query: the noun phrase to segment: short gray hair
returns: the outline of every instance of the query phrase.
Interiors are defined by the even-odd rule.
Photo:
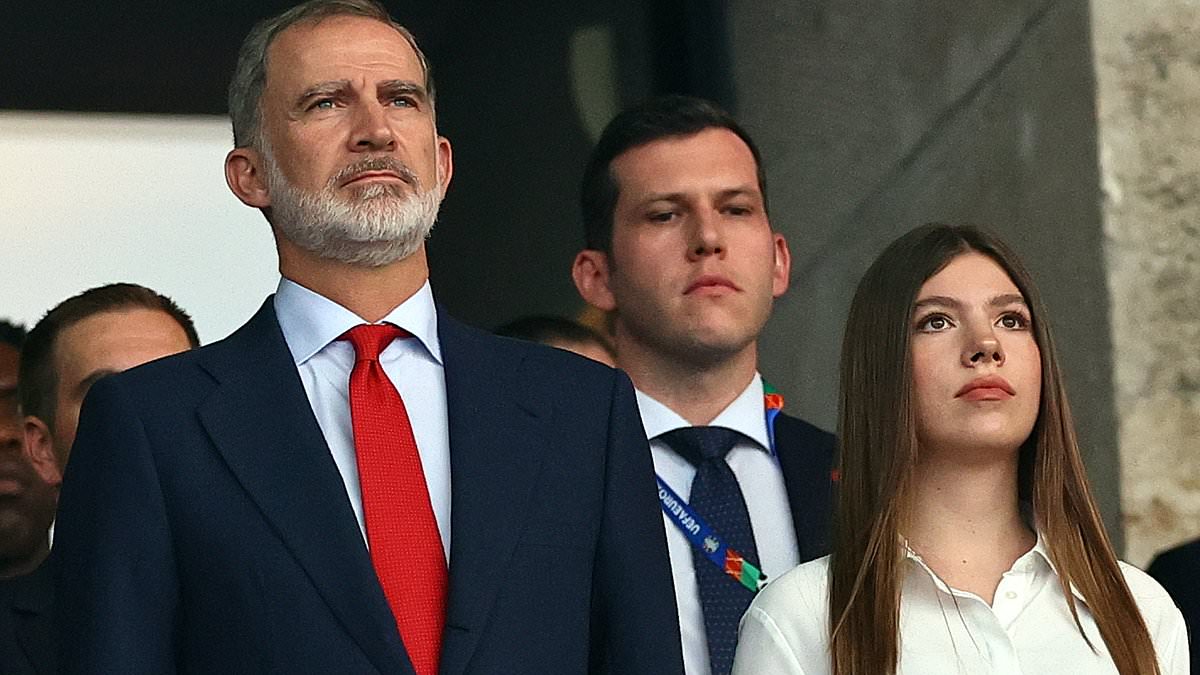
[[[265,19],[254,26],[241,45],[235,70],[228,92],[228,106],[232,124],[235,147],[258,147],[261,140],[261,100],[266,81],[267,55],[270,46],[280,33],[292,26],[304,22],[316,23],[328,18],[343,16],[364,17],[382,22],[397,30],[411,46],[418,58],[424,77],[424,85],[431,107],[434,100],[434,85],[430,65],[411,32],[393,19],[382,5],[374,0],[309,0],[274,17]]]

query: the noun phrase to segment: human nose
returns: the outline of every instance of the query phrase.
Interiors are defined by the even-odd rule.
[[[362,152],[378,151],[393,148],[395,144],[395,137],[383,106],[376,102],[368,102],[359,106],[355,116],[355,125],[351,138],[351,150]]]
[[[714,214],[706,212],[701,212],[692,219],[692,225],[690,229],[689,258],[698,259],[711,255],[722,255],[725,250],[723,240],[723,233],[719,223],[719,218]]]
[[[19,413],[17,399],[15,391],[6,391],[0,390],[0,439],[5,440],[22,436],[21,424],[22,420]]]
[[[10,415],[6,412],[0,415],[4,419],[0,419],[0,451],[7,452],[15,452],[19,454],[23,447],[23,435],[20,423],[20,419],[15,413]]]
[[[971,329],[966,332],[967,338],[961,353],[962,364],[967,367],[975,367],[990,363],[998,367],[1005,363],[1005,354],[1001,343],[998,339],[991,325],[987,325],[977,328]]]

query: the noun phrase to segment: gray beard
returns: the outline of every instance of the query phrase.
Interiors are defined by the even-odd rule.
[[[436,220],[441,196],[437,189],[425,191],[413,175],[413,194],[406,197],[399,186],[390,184],[367,184],[357,189],[350,200],[341,199],[330,185],[315,193],[306,192],[292,186],[272,158],[266,157],[267,184],[271,197],[271,222],[287,240],[299,247],[324,259],[362,267],[381,267],[408,257],[417,251],[429,235]]]

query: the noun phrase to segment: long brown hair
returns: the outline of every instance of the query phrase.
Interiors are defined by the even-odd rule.
[[[1040,351],[1042,378],[1040,408],[1035,426],[1019,453],[1019,498],[1032,503],[1035,525],[1043,536],[1071,612],[1085,640],[1071,586],[1079,590],[1121,675],[1156,675],[1160,672],[1147,628],[1126,585],[1089,488],[1042,299],[1025,267],[1006,245],[993,236],[972,227],[933,224],[917,228],[893,242],[871,266],[857,288],[846,324],[840,374],[839,425],[841,478],[830,570],[830,645],[833,675],[872,675],[895,672],[898,663],[900,602],[904,557],[900,540],[915,488],[913,479],[918,450],[912,382],[911,327],[913,306],[921,286],[959,254],[974,251],[988,256],[1003,268],[1024,297],[1033,318],[1034,336]]]

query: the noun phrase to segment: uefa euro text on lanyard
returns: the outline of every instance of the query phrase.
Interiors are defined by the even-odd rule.
[[[660,504],[665,514],[699,551],[715,565],[752,592],[756,592],[767,583],[766,575],[757,567],[732,548],[682,499],[656,474]],[[772,387],[764,381],[764,402],[766,426],[771,457],[776,457],[774,422],[783,407],[783,397]]]

